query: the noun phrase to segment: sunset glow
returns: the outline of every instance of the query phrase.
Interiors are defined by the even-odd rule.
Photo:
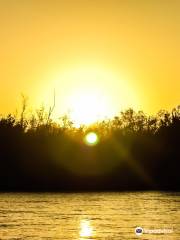
[[[121,110],[126,109],[130,107],[137,108],[139,103],[138,96],[135,89],[135,86],[128,81],[122,73],[120,77],[116,73],[105,68],[100,65],[85,65],[81,64],[83,65],[78,65],[73,68],[68,68],[64,71],[60,72],[53,77],[47,76],[48,78],[52,78],[52,81],[39,90],[41,93],[36,101],[40,101],[41,96],[44,101],[45,105],[48,106],[52,105],[52,101],[53,97],[52,95],[53,91],[52,87],[53,85],[56,93],[56,107],[54,113],[54,117],[58,118],[60,114],[68,113],[75,126],[88,125],[101,120],[105,118],[110,118],[116,114]],[[119,86],[114,90],[114,85],[110,84],[114,82]],[[63,87],[61,87],[61,82],[64,82]],[[119,97],[119,101],[117,101],[117,96]]]
[[[178,229],[180,221],[178,209],[180,156],[179,142],[180,138],[180,0],[45,0],[0,0],[0,200],[0,239],[96,240],[126,240],[135,239],[144,230],[149,236],[143,235],[144,239],[180,239]],[[158,226],[158,231],[151,232]]]
[[[56,106],[54,116],[59,117],[62,113],[72,112],[72,116],[76,123],[90,123],[105,115],[120,111],[129,107],[139,110],[141,109],[148,113],[155,113],[161,108],[170,109],[178,105],[180,88],[179,53],[180,47],[179,42],[180,36],[179,28],[180,20],[179,15],[180,1],[174,1],[152,1],[139,1],[135,4],[131,1],[104,1],[100,0],[94,1],[70,1],[12,1],[10,5],[8,1],[1,1],[0,6],[1,11],[0,18],[1,36],[0,53],[0,94],[1,98],[0,105],[1,113],[6,114],[20,109],[20,96],[22,92],[29,97],[29,109],[37,109],[42,103],[48,108],[52,103],[54,88],[56,92]],[[93,104],[95,109],[91,110]]]
[[[72,110],[70,114],[72,119],[76,125],[79,124],[90,124],[94,122],[102,119],[107,116],[110,116],[111,113],[109,108],[108,110],[108,105],[105,100],[105,97],[104,97],[93,92],[81,93],[81,91],[78,95],[73,97],[72,100],[71,104]]]

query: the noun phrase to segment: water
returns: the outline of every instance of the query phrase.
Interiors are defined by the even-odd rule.
[[[30,239],[34,240],[45,239],[60,239],[64,240],[69,239],[73,240],[94,239],[108,240],[137,239],[180,239],[180,198],[178,193],[148,192],[138,192],[130,193],[65,193],[42,193],[38,194],[26,193],[0,193],[0,239]],[[135,234],[134,230],[136,226],[140,226],[145,229],[161,229],[170,230],[170,233],[154,234],[145,233],[139,237]]]

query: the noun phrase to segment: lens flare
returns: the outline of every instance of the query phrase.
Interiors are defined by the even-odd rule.
[[[95,145],[99,142],[99,138],[97,134],[94,132],[89,132],[88,135],[87,133],[84,139],[84,140],[86,144],[91,146]]]

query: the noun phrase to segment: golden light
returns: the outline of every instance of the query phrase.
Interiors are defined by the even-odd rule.
[[[85,137],[85,143],[88,145],[96,145],[97,144],[99,140],[98,135],[94,132],[89,132]]]
[[[90,93],[80,93],[80,95],[75,97],[73,103],[72,101],[72,106],[71,117],[75,125],[82,124],[83,124],[87,125],[95,122],[106,116],[108,113],[105,102],[102,96],[99,96],[92,92]]]
[[[55,89],[56,97],[56,101],[55,108],[53,112],[53,119],[58,120],[60,115],[67,114],[73,122],[75,127],[79,127],[81,125],[90,125],[97,121],[101,121],[105,118],[111,118],[121,110],[131,107],[135,108],[138,104],[138,100],[136,95],[135,86],[130,84],[126,76],[116,74],[113,69],[108,69],[104,66],[97,66],[78,64],[80,65],[74,67],[68,66],[64,71],[62,70],[53,73],[49,73],[42,81],[47,83],[42,88],[42,83],[39,87],[39,91],[42,94],[38,94],[39,101],[37,98],[36,102],[43,103],[47,108],[53,105],[53,92]]]
[[[80,228],[79,235],[81,238],[81,239],[84,238],[93,237],[93,229],[90,223],[90,220],[86,219],[85,220],[81,220],[80,224]]]

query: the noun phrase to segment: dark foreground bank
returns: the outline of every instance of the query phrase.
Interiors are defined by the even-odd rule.
[[[78,129],[74,128],[72,122],[64,117],[61,124],[53,123],[49,116],[43,115],[33,116],[28,120],[22,115],[21,119],[17,119],[11,115],[0,118],[0,191],[57,191],[124,190],[157,189],[164,190],[179,190],[180,148],[180,108],[178,107],[171,112],[161,111],[156,117],[147,116],[142,112],[135,113],[132,109],[123,112],[118,116],[111,120],[107,120],[87,128],[83,126]],[[95,131],[99,137],[99,143],[94,146],[87,146],[83,140],[88,131]]]

